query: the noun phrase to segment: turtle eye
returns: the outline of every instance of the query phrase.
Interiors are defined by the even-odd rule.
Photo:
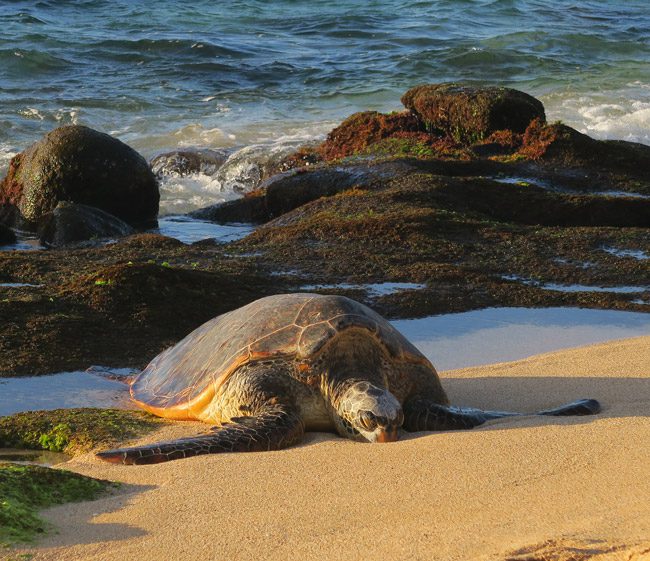
[[[378,423],[376,415],[369,411],[362,411],[360,414],[360,424],[367,430],[371,431],[375,429]]]

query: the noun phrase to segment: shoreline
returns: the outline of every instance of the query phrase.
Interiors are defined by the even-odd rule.
[[[11,550],[8,555],[35,554],[33,560],[63,559],[168,558],[182,559],[213,558],[318,559],[329,558],[366,559],[370,556],[398,559],[482,560],[548,558],[556,559],[645,560],[650,553],[650,452],[640,444],[650,438],[650,335],[543,354],[519,361],[443,372],[441,378],[453,402],[458,405],[534,410],[582,397],[595,397],[603,403],[603,412],[596,417],[551,419],[535,417],[501,419],[469,432],[415,433],[391,445],[365,445],[318,433],[310,433],[302,445],[277,452],[202,456],[151,466],[116,466],[100,462],[88,453],[62,466],[95,477],[126,482],[121,492],[98,501],[65,505],[47,510],[44,515],[59,531],[45,537],[36,547]],[[201,429],[201,424],[176,423],[140,441],[174,437]]]

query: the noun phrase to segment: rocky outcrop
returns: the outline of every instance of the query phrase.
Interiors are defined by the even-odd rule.
[[[0,205],[15,206],[26,223],[36,225],[45,214],[53,210],[61,200],[93,206],[111,214],[133,225],[143,225],[155,222],[158,213],[159,193],[156,179],[144,158],[127,145],[108,135],[83,126],[66,126],[54,130],[23,152],[12,159],[8,174],[0,184]]]
[[[16,237],[14,232],[8,227],[0,223],[0,246],[12,244],[16,242]]]
[[[451,84],[431,84],[417,86],[407,91],[401,98],[402,103],[421,120],[429,131],[434,132],[438,131],[464,143],[472,143],[484,139],[494,132],[505,129],[522,134],[534,119],[545,121],[544,107],[540,101],[525,93],[514,89],[499,87],[477,87],[453,83]]]
[[[650,147],[642,144],[618,140],[596,140],[562,123],[547,124],[534,120],[523,135],[522,145],[518,153],[529,159],[552,163],[568,167],[581,167],[604,169],[614,172],[620,171],[637,175],[647,176],[650,171]]]
[[[61,201],[54,210],[44,216],[39,225],[39,235],[41,244],[52,247],[59,247],[92,240],[121,237],[134,233],[134,229],[122,220],[99,209],[85,205]]]
[[[352,166],[346,168],[324,167],[307,171],[299,170],[277,175],[264,182],[259,189],[242,198],[191,212],[192,217],[221,223],[236,222],[262,223],[318,198],[335,194],[351,187],[361,180],[364,174],[360,167]]]

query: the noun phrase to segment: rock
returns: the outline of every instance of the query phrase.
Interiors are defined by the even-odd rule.
[[[8,174],[0,184],[0,204],[15,205],[24,219],[32,224],[38,223],[43,216],[54,209],[61,200],[93,206],[111,214],[133,225],[154,223],[158,212],[159,194],[157,182],[145,159],[127,145],[108,135],[83,126],[66,126],[55,129],[23,152],[12,159]]]
[[[99,209],[85,205],[61,201],[54,210],[43,217],[39,226],[39,235],[41,243],[47,246],[58,247],[95,239],[122,237],[134,233],[133,228],[123,221]]]
[[[189,213],[190,217],[222,223],[233,222],[241,222],[262,223],[320,197],[332,195],[349,188],[363,180],[364,174],[361,169],[354,167],[344,168],[324,167],[310,170],[300,170],[288,172],[274,176],[262,184],[259,189],[240,199],[215,205]]]
[[[9,227],[25,230],[29,229],[30,225],[23,220],[17,207],[12,204],[0,204],[0,224]]]
[[[220,223],[246,223],[259,224],[270,220],[266,206],[265,194],[259,190],[246,194],[243,198],[213,205],[190,212],[188,216],[199,219]]]
[[[505,129],[522,134],[534,119],[545,121],[544,107],[540,101],[525,93],[514,89],[499,87],[479,87],[450,83],[421,85],[408,90],[401,98],[402,103],[420,119],[430,132],[439,131],[461,142],[471,144],[484,139],[494,132]]]
[[[646,177],[650,170],[650,147],[642,144],[618,140],[609,140],[603,141],[594,139],[570,127],[560,123],[548,124],[535,120],[530,125],[525,132],[522,146],[519,153],[530,159],[551,162],[555,164],[569,167],[582,166],[589,168],[597,168],[614,172],[618,171]]]
[[[177,239],[155,233],[138,233],[127,237],[119,241],[117,245],[123,248],[135,249],[162,250],[170,250],[182,247],[186,244]]]
[[[231,190],[242,193],[250,192],[258,187],[262,181],[283,170],[283,163],[286,158],[295,152],[298,147],[298,143],[278,143],[267,145],[253,145],[245,147],[232,154],[217,172],[215,177],[223,190]]]
[[[166,176],[184,177],[192,174],[199,173],[210,176],[214,175],[227,159],[231,151],[225,150],[199,149],[192,149],[190,150],[178,150],[161,154],[155,157],[150,164],[153,172],[159,179]]]
[[[420,133],[424,130],[421,122],[411,112],[384,114],[373,111],[354,113],[329,133],[326,140],[318,149],[324,160],[333,160],[356,154],[376,142],[394,136],[399,133]]]
[[[0,246],[5,245],[16,243],[16,238],[15,234],[12,229],[0,223]]]

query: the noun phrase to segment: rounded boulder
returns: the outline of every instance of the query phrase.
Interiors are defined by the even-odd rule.
[[[57,128],[13,159],[6,177],[0,184],[0,204],[14,205],[27,222],[35,224],[62,201],[82,204],[98,208],[136,226],[151,224],[156,222],[160,197],[157,181],[146,160],[132,148],[115,138],[87,127],[74,125]]]

